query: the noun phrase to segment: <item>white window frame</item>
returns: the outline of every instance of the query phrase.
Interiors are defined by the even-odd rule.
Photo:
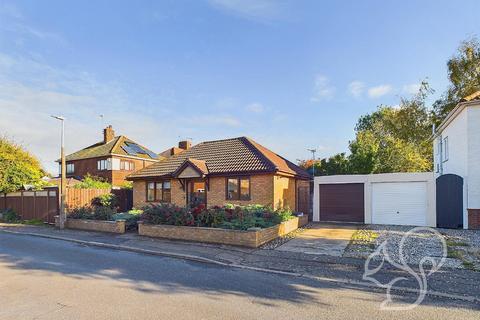
[[[449,143],[448,136],[444,138],[443,139],[443,146],[442,150],[443,154],[443,162],[445,162],[449,160]]]
[[[97,171],[104,171],[108,170],[108,161],[107,159],[103,159],[101,160],[97,160]]]
[[[74,163],[68,163],[70,164],[66,164],[66,173],[69,174],[73,174],[75,172],[75,168]]]

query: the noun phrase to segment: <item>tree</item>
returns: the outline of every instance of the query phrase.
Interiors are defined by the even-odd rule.
[[[440,123],[456,105],[462,99],[480,90],[480,44],[477,38],[472,38],[472,39],[462,42],[458,49],[457,54],[452,57],[447,63],[450,85],[447,90],[443,95],[441,99],[437,100],[434,104],[434,120],[436,124]]]
[[[41,179],[45,173],[41,167],[40,162],[31,154],[19,145],[5,138],[0,137],[0,192],[4,193],[17,191],[27,184],[32,185],[35,187],[40,187],[44,184]]]
[[[339,153],[329,158],[325,158],[317,161],[309,160],[302,161],[298,164],[306,170],[311,174],[313,173],[313,164],[315,168],[315,176],[334,175],[341,174],[345,174],[349,173],[349,163],[348,159],[344,153]]]
[[[356,135],[355,140],[351,141],[349,147],[351,153],[348,158],[349,163],[348,167],[350,173],[366,174],[371,173],[402,172],[429,171],[432,166],[432,145],[430,140],[432,120],[431,114],[425,104],[426,97],[433,92],[424,80],[416,96],[410,99],[402,98],[398,108],[384,106],[380,106],[377,111],[361,117],[355,127]]]

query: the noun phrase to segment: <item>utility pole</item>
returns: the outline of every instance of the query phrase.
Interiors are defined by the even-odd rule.
[[[59,199],[60,199],[60,211],[59,215],[60,229],[64,229],[65,225],[66,217],[65,205],[66,189],[66,162],[64,150],[64,124],[65,118],[62,116],[55,116],[51,116],[56,119],[61,121],[61,183]]]
[[[317,150],[315,149],[306,149],[312,153],[312,157],[313,161],[312,166],[312,174],[314,178],[315,176],[315,163],[316,157],[315,159],[315,154]]]

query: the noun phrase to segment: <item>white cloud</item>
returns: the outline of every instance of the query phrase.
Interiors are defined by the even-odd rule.
[[[312,97],[309,99],[313,102],[319,102],[319,101],[332,98],[335,92],[335,87],[331,86],[329,80],[326,76],[319,74],[315,76],[315,79],[313,93]]]
[[[60,139],[60,124],[49,115],[64,115],[66,119],[66,152],[70,153],[101,140],[101,130],[107,124],[112,124],[117,134],[124,134],[155,151],[163,151],[165,141],[176,141],[175,128],[176,119],[165,119],[161,116],[155,118],[146,109],[141,113],[131,110],[142,110],[137,103],[132,103],[118,87],[98,82],[91,76],[84,73],[59,70],[37,62],[0,54],[0,135],[4,135],[23,145],[31,152],[37,156],[46,170],[52,173],[57,174],[57,165],[53,162],[58,158]],[[100,121],[99,114],[105,114],[105,123]],[[154,113],[163,112],[157,108]],[[158,136],[163,138],[160,142]]]
[[[368,89],[368,96],[371,98],[378,98],[387,94],[391,92],[393,88],[392,87],[392,86],[387,84],[383,84],[378,86],[372,87]]]
[[[255,102],[246,106],[246,110],[253,113],[261,113],[265,110],[264,106],[261,103]]]
[[[403,86],[402,91],[403,92],[407,94],[413,95],[417,93],[420,89],[421,88],[421,84],[419,83],[411,83],[413,84],[408,84]]]
[[[245,18],[257,21],[264,22],[268,22],[275,19],[279,18],[280,10],[279,2],[272,0],[208,0],[209,4],[216,8],[229,13]]]
[[[353,96],[356,98],[359,98],[363,93],[365,89],[365,85],[363,82],[359,81],[352,81],[348,86],[348,92]]]

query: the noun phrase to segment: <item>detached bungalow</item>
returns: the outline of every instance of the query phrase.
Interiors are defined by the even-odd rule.
[[[288,207],[293,210],[309,214],[310,192],[310,176],[306,171],[254,141],[246,137],[202,142],[192,147],[183,140],[181,144],[184,150],[134,173],[126,177],[133,182],[134,193],[133,198],[135,208],[151,203],[158,203],[162,202],[173,203],[180,206],[195,206],[201,204],[209,206],[221,206],[227,203],[244,205],[251,204],[269,205],[276,208]]]

